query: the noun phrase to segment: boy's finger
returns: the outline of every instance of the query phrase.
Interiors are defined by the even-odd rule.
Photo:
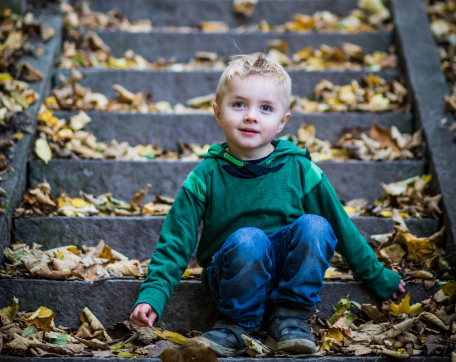
[[[405,288],[401,285],[399,287],[399,291],[403,293],[404,291],[405,293]]]
[[[139,320],[147,325],[149,323],[149,319],[146,313],[146,312],[140,310],[138,313],[139,319]]]
[[[395,292],[392,296],[393,299],[396,299],[396,294]]]

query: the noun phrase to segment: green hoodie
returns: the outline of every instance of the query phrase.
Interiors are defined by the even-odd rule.
[[[197,261],[204,269],[202,279],[207,289],[208,287],[205,271],[215,253],[220,249],[227,238],[238,229],[244,227],[257,227],[269,234],[291,223],[304,214],[314,214],[322,216],[328,220],[338,240],[335,250],[342,255],[357,278],[362,281],[376,294],[383,299],[387,299],[397,290],[401,277],[381,264],[372,249],[361,235],[344,210],[327,178],[318,166],[307,158],[307,150],[298,148],[291,142],[283,140],[274,140],[275,150],[264,160],[258,164],[268,172],[261,176],[249,178],[235,177],[227,171],[227,167],[242,169],[246,165],[246,161],[237,158],[226,151],[227,144],[212,145],[202,161],[188,176],[181,188],[163,225],[159,239],[148,268],[148,275],[141,286],[139,296],[135,306],[140,303],[149,303],[160,316],[174,289],[180,281],[197,244],[199,224],[203,221],[203,230],[196,254]]]

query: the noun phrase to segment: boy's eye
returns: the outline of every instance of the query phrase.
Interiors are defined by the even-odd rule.
[[[272,108],[270,106],[264,105],[260,107],[262,108],[261,109],[264,111],[272,111]]]
[[[238,108],[239,108],[243,107],[243,103],[241,102],[234,102],[233,105],[233,107]]]

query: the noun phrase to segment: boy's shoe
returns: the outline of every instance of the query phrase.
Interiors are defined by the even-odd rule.
[[[284,306],[275,306],[272,311],[270,317],[270,322],[268,330],[268,336],[265,342],[266,345],[280,351],[281,350],[293,353],[301,353],[310,354],[315,353],[316,349],[315,343],[311,335],[311,327],[304,321],[313,315],[314,311],[306,310],[298,310],[282,307]]]
[[[202,336],[208,340],[210,344],[210,349],[219,356],[226,357],[239,355],[248,349],[241,336],[242,334],[249,335],[254,338],[258,336],[259,327],[247,328],[233,322],[227,321],[217,321],[211,331],[203,333]]]

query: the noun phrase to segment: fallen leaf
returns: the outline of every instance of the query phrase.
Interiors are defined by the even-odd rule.
[[[38,138],[35,143],[35,152],[37,156],[47,164],[52,158],[52,152],[46,140],[42,138]]]
[[[393,316],[398,316],[401,314],[419,314],[423,312],[423,309],[421,303],[417,303],[413,305],[410,305],[410,295],[408,292],[407,294],[402,302],[398,305],[392,301],[391,306],[390,314],[395,315]]]

